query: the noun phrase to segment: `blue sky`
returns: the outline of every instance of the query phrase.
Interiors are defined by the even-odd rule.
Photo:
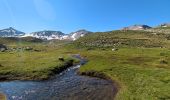
[[[86,29],[92,31],[108,31],[122,28],[122,27],[131,25],[136,24],[147,24],[153,26],[162,23],[166,22],[170,22],[170,0],[0,0],[0,29],[6,28],[11,26],[17,29],[28,33],[30,32],[42,30],[58,30],[67,33],[81,29]]]

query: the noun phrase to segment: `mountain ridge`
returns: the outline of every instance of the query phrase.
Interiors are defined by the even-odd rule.
[[[28,36],[33,37],[45,40],[51,40],[55,39],[60,40],[73,40],[73,41],[78,39],[79,38],[84,36],[89,33],[93,33],[84,29],[80,30],[79,30],[75,32],[71,32],[70,34],[66,34],[60,31],[46,30],[34,32],[27,34],[23,32],[17,30],[11,27],[8,28],[0,30],[0,37],[30,37]]]
[[[34,37],[45,40],[54,40],[52,39],[61,40],[70,40],[74,41],[80,38],[81,37],[83,37],[88,34],[93,33],[95,32],[88,31],[84,29],[79,30],[74,32],[72,32],[68,34],[66,34],[60,31],[48,30],[38,31],[30,33],[27,33],[27,34],[21,31],[19,31],[11,27],[8,28],[0,30],[0,37],[27,37],[29,36]],[[142,24],[138,24],[125,27],[119,30],[128,30],[143,31],[154,32],[155,34],[158,33],[168,33],[169,35],[170,31],[170,23],[164,23],[162,24],[161,24],[155,27],[152,27],[148,25]]]

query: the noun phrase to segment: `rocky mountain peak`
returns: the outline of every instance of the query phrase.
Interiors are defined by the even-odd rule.
[[[3,37],[17,37],[25,35],[25,33],[17,30],[12,27],[11,27],[4,29],[0,30],[0,36]]]
[[[123,30],[143,30],[153,28],[147,25],[132,25],[134,26],[124,27]]]

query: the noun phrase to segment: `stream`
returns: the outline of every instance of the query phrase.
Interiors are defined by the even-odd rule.
[[[77,71],[81,65],[85,64],[86,60],[85,60],[80,57],[75,55],[75,57],[79,58],[81,61],[79,65],[76,65],[69,68],[63,72],[58,75],[55,76],[51,79],[43,81],[14,81],[0,82],[0,93],[6,94],[7,100],[113,100],[117,92],[117,88],[116,87],[113,83],[112,81],[102,79],[91,77],[78,75],[77,72]]]

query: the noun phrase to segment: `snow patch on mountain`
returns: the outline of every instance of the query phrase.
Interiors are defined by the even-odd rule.
[[[90,33],[92,33],[92,32],[84,30],[80,30],[75,32],[70,33],[70,38],[73,40],[77,40],[77,39],[86,35]]]
[[[47,30],[46,32],[46,30],[44,31],[34,32],[29,35],[37,38],[49,40],[56,39],[61,40],[62,38],[65,34],[59,31],[51,31]]]

